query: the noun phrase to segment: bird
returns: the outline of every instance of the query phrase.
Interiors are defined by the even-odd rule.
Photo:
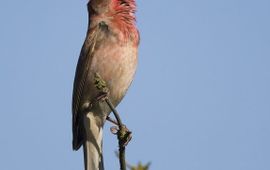
[[[109,92],[107,96],[115,107],[120,103],[132,82],[136,71],[138,60],[138,48],[140,39],[140,35],[136,25],[136,4],[135,0],[89,0],[87,4],[88,14],[88,26],[85,40],[83,44],[77,64],[73,86],[72,105],[72,128],[73,138],[72,142],[73,150],[78,150],[83,147],[85,170],[104,170],[103,153],[102,147],[103,139],[103,127],[106,121],[106,118],[111,111],[105,102],[94,102],[99,95],[99,91],[94,84],[95,75],[98,74],[106,83]]]

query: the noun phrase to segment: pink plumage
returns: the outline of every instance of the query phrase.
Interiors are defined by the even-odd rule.
[[[136,70],[137,60],[137,52],[139,41],[139,34],[136,25],[136,20],[135,16],[136,8],[135,0],[90,0],[88,4],[89,18],[88,31],[81,52],[78,62],[74,81],[72,106],[73,118],[73,149],[78,150],[82,144],[84,147],[85,170],[103,170],[102,143],[102,129],[105,122],[106,118],[110,111],[107,105],[103,103],[98,103],[92,106],[89,104],[99,95],[94,84],[94,76],[97,73],[105,80],[110,91],[109,98],[116,107],[124,96],[133,79]]]

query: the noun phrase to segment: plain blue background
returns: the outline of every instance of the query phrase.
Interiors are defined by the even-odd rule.
[[[127,160],[134,165],[139,161],[145,163],[152,161],[151,170],[270,170],[270,24],[270,0],[174,0],[168,1],[138,0],[138,24],[141,34],[138,70],[133,84],[124,100],[118,108],[125,122],[133,132],[133,139],[127,149]],[[87,28],[87,0],[20,0],[6,1],[1,0],[0,5],[0,81],[0,170],[83,170],[83,152],[73,152],[71,146],[71,98],[73,79],[77,61]],[[113,153],[117,148],[117,140],[109,131],[110,123],[105,128],[104,150],[106,170],[119,170],[118,160]]]

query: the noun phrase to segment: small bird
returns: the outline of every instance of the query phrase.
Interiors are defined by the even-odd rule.
[[[95,86],[94,82],[96,74],[100,75],[105,82],[109,92],[108,97],[115,107],[117,106],[126,93],[133,79],[136,70],[139,39],[139,33],[136,27],[136,20],[135,16],[136,8],[135,0],[90,0],[87,5],[89,16],[87,35],[83,45],[81,51],[77,65],[73,87],[72,112],[73,144],[73,149],[77,150],[83,145],[85,170],[104,170],[102,148],[103,132],[103,128],[106,118],[111,111],[105,102],[94,102],[99,95],[99,91]]]

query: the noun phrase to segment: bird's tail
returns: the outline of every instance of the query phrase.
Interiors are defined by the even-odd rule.
[[[103,157],[102,150],[103,130],[103,124],[102,120],[98,119],[98,117],[94,116],[94,114],[90,112],[85,116],[84,123],[85,129],[86,139],[83,145],[84,154],[84,158],[85,170],[104,170]]]

